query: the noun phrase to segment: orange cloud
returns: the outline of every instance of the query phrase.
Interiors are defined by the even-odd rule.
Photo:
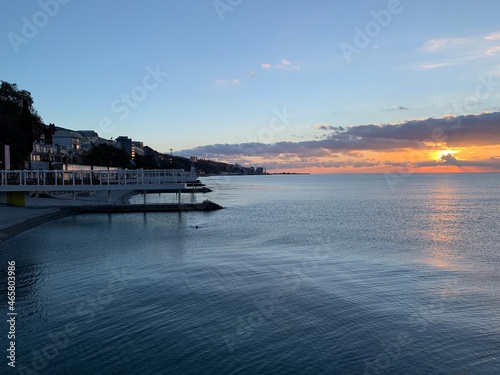
[[[307,170],[345,173],[357,173],[405,170],[414,173],[426,171],[446,172],[473,171],[500,171],[500,112],[475,115],[457,116],[449,116],[437,119],[431,118],[415,120],[393,125],[388,124],[384,125],[375,124],[352,126],[346,128],[334,127],[330,125],[317,125],[316,129],[329,131],[322,139],[296,142],[278,142],[270,144],[255,142],[236,144],[219,144],[200,146],[193,149],[181,151],[180,154],[190,155],[233,163],[263,165],[270,171],[284,170],[291,171]]]

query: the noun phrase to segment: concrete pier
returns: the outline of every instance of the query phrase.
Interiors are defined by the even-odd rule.
[[[173,169],[171,170],[77,170],[73,171],[55,170],[6,170],[0,171],[0,202],[22,207],[23,206],[74,206],[98,204],[122,204],[122,202],[113,202],[112,197],[120,193],[124,196],[127,192],[148,193],[174,193],[178,195],[177,202],[181,203],[181,193],[209,192],[210,190],[199,183],[194,169],[189,172]],[[107,194],[105,201],[99,201],[103,194]]]
[[[72,211],[80,213],[126,213],[149,212],[178,212],[201,211],[211,211],[223,209],[224,207],[208,200],[203,201],[205,202],[196,203],[148,204],[139,204],[117,205],[107,205],[89,206],[71,207]]]

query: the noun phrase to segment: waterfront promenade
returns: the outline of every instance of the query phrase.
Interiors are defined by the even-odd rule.
[[[166,170],[101,170],[75,170],[71,171],[59,170],[10,170],[0,171],[0,203],[8,203],[18,206],[73,206],[99,204],[127,204],[129,196],[139,193],[143,194],[168,192],[178,194],[178,203],[181,203],[180,196],[182,192],[198,192],[203,191],[196,185],[197,179],[196,173],[192,170],[188,172],[176,169]]]
[[[195,181],[197,177],[194,171],[189,172],[173,169],[171,170],[78,170],[74,171],[56,170],[6,170],[0,171],[0,192],[66,191],[84,191],[88,190],[101,191],[134,190],[164,191],[185,189],[187,183]]]
[[[111,170],[47,171],[38,170],[10,171],[0,171],[0,198],[0,226],[0,243],[17,234],[47,221],[78,213],[112,213],[206,211],[221,209],[222,207],[210,201],[195,203],[181,203],[181,193],[209,192],[211,190],[201,186],[194,171],[186,172],[182,170]],[[177,193],[177,203],[161,204],[146,204],[146,194],[153,193]],[[144,204],[130,204],[129,197],[141,193],[144,197]]]

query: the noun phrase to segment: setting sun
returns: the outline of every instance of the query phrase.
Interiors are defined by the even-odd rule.
[[[435,157],[436,160],[441,160],[448,155],[454,155],[458,153],[460,151],[455,150],[447,149],[445,150],[444,150],[436,152]]]

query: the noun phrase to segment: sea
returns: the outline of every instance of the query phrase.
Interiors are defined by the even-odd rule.
[[[1,295],[1,355],[0,373],[5,374],[435,374],[500,374],[500,173],[462,174],[354,174],[308,175],[217,176],[200,179],[214,191],[204,194],[184,194],[182,199],[188,203],[210,199],[226,208],[211,212],[98,214],[72,216],[48,222],[15,236],[0,245]],[[15,306],[15,368],[9,365],[7,276],[8,262],[15,262],[16,293]],[[175,202],[175,194],[148,194],[148,202]],[[132,203],[142,203],[143,197],[132,197]]]

